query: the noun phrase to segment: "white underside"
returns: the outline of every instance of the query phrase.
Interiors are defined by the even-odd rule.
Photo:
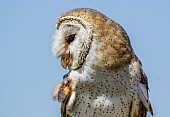
[[[96,53],[96,49],[99,44],[93,44],[98,42],[93,42],[90,50],[85,62],[81,68],[77,70],[73,71],[70,72],[69,78],[72,78],[74,82],[74,86],[72,88],[73,92],[69,101],[67,105],[67,110],[71,113],[73,117],[129,117],[130,111],[130,107],[133,101],[133,107],[131,111],[135,112],[138,111],[139,105],[138,105],[140,100],[142,99],[142,102],[146,104],[146,100],[148,99],[148,95],[144,95],[147,93],[146,87],[139,86],[140,84],[141,77],[141,73],[139,65],[137,62],[133,62],[128,65],[123,67],[116,70],[108,70],[105,68],[94,68],[93,66],[93,62],[98,59]],[[143,88],[144,90],[140,89]]]
[[[80,71],[81,70],[72,72],[71,73],[69,77],[73,79],[75,81],[75,85],[73,88],[75,95],[72,96],[69,101],[68,106],[69,108],[73,106],[71,110],[72,115],[75,117],[128,117],[129,115],[129,110],[132,99],[130,95],[134,91],[132,87],[131,88],[129,74],[128,75],[126,71],[129,69],[124,68],[126,69],[114,71],[100,70],[97,71],[99,72],[93,71],[93,73],[92,73]],[[75,98],[77,100],[74,102]]]

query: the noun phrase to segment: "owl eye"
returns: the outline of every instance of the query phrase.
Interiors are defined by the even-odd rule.
[[[75,34],[72,34],[66,37],[67,44],[68,42],[69,44],[74,41],[75,37]]]

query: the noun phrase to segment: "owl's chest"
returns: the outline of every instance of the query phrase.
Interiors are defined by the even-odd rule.
[[[129,109],[131,99],[129,97],[129,79],[127,74],[120,72],[113,73],[107,72],[103,72],[105,73],[100,72],[100,74],[95,75],[91,77],[93,79],[89,79],[89,77],[86,81],[85,79],[81,82],[79,79],[80,86],[79,84],[76,88],[76,100],[73,109],[73,115],[78,116],[85,117],[89,116],[89,117],[93,116],[98,117],[110,116],[124,117],[128,116],[129,112],[128,107]]]

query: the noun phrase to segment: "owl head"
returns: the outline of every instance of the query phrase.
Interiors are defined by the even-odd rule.
[[[105,16],[105,15],[93,9],[85,8],[77,8],[79,9],[74,9],[67,12],[63,14],[58,18],[56,26],[56,32],[54,37],[53,46],[53,51],[55,56],[59,58],[61,58],[61,64],[63,68],[68,68],[72,70],[75,70],[80,68],[85,64],[90,63],[87,65],[95,67],[105,67],[109,69],[116,69],[124,65],[128,64],[134,55],[129,39],[126,33],[122,27],[119,24]]]

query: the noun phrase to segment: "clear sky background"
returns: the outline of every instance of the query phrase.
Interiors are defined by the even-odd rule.
[[[60,114],[59,103],[52,101],[51,96],[52,89],[54,85],[62,81],[62,77],[67,71],[60,67],[59,61],[52,54],[51,48],[52,38],[55,31],[55,23],[60,14],[71,9],[81,7],[86,7],[96,9],[113,19],[122,25],[127,32],[131,40],[132,45],[136,53],[141,60],[145,71],[149,79],[150,97],[154,111],[155,117],[168,117],[170,109],[170,35],[170,0],[141,0],[143,1],[127,0],[1,0],[0,5],[0,117],[59,117]]]

